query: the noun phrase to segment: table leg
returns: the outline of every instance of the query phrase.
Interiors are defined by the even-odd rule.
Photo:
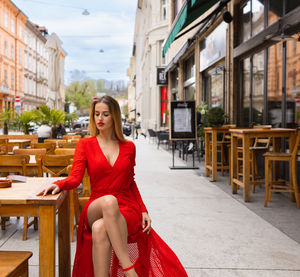
[[[71,272],[70,249],[70,224],[69,193],[67,193],[67,195],[65,199],[61,205],[58,212],[58,240],[59,246],[58,244],[59,252],[59,276],[62,277],[69,277],[71,276]]]
[[[243,193],[244,201],[247,202],[249,201],[250,197],[250,155],[249,150],[250,144],[250,140],[248,135],[244,135],[243,140],[243,180],[244,186]]]
[[[237,178],[237,137],[232,136],[231,139],[231,177],[232,193],[235,194],[237,193],[237,184],[233,182],[233,178]]]
[[[208,177],[209,175],[209,168],[208,170],[207,165],[210,165],[209,156],[209,133],[205,132],[205,176]]]
[[[214,132],[213,130],[212,135],[212,181],[216,181],[217,177],[217,132]]]
[[[55,277],[55,231],[56,227],[55,220],[56,213],[55,210],[55,206],[40,206],[39,209],[39,276],[46,277]]]

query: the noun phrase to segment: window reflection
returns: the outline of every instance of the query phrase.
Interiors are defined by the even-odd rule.
[[[258,33],[262,31],[264,28],[264,5],[260,2],[264,2],[262,1],[256,0],[252,0],[252,36],[254,36]]]
[[[243,68],[242,86],[242,90],[241,95],[243,103],[242,104],[243,106],[241,111],[242,115],[242,120],[241,125],[247,127],[249,126],[250,98],[250,58],[246,58],[248,59],[244,59],[242,68]]]

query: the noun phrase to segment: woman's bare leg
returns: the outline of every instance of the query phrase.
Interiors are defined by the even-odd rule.
[[[121,214],[119,210],[117,199],[113,195],[108,195],[97,199],[91,203],[88,209],[88,221],[89,225],[93,228],[98,219],[102,218],[103,222],[102,226],[103,226],[109,240],[119,260],[122,267],[126,268],[132,265],[129,256],[128,252],[127,237],[127,227],[126,222],[124,218]],[[100,255],[100,253],[103,249],[98,252],[95,246],[95,253],[94,250],[94,238],[93,240],[93,256],[94,266],[95,268],[95,263],[99,263],[95,260],[100,260],[103,256]],[[133,269],[126,272],[124,272],[126,276],[131,277],[136,277],[137,275]],[[92,236],[94,237],[94,231]]]
[[[111,258],[112,249],[111,248],[111,244],[106,231],[105,228],[103,218],[102,218],[95,221],[92,226],[92,237],[93,241],[92,252],[94,268],[94,273],[96,277],[107,277],[108,275]]]

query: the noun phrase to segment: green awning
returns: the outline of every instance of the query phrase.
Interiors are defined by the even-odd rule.
[[[165,57],[165,55],[170,46],[174,40],[175,40],[178,33],[193,22],[219,1],[220,0],[187,0],[182,8],[179,15],[176,17],[178,18],[163,48],[163,57]]]

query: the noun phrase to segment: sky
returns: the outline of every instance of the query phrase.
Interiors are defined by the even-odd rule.
[[[66,51],[67,55],[65,62],[65,83],[67,86],[70,82],[70,71],[74,70],[85,71],[87,77],[94,79],[121,80],[128,81],[127,72],[132,52],[134,31],[135,17],[137,5],[137,0],[12,0],[15,5],[26,15],[31,22],[47,28],[49,33],[55,32],[63,42],[62,47]],[[86,8],[90,14],[86,16],[81,14]]]

